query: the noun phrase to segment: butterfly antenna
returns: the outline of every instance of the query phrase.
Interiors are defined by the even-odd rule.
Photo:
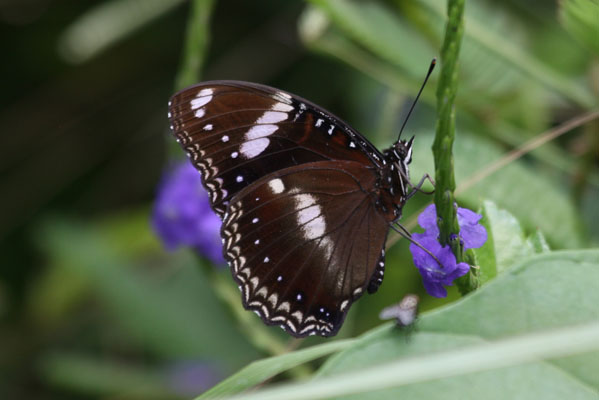
[[[407,229],[400,224],[396,222],[397,226],[391,225],[389,226],[400,235],[409,241],[417,246],[424,251],[429,255],[436,261],[440,268],[443,268],[443,265],[437,257],[431,252],[418,242],[412,238],[412,236]]]
[[[398,137],[398,142],[401,137],[401,133],[402,133],[411,114],[429,78],[436,64],[436,58],[433,58],[429,67],[429,69],[420,89],[408,113],[400,130]]]

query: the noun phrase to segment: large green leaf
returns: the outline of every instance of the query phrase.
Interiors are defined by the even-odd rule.
[[[388,361],[462,347],[465,352],[472,346],[510,336],[574,326],[578,324],[599,323],[599,250],[583,251],[567,251],[543,254],[522,262],[480,290],[458,302],[423,316],[418,324],[417,332],[406,341],[393,329],[382,329],[366,336],[350,348],[331,358],[321,370],[322,377],[342,372],[359,370]],[[476,398],[563,398],[566,393],[569,398],[595,398],[599,389],[599,376],[593,372],[599,370],[599,353],[589,353],[549,362],[536,362],[529,364],[424,383],[416,383],[383,392],[379,391],[369,397],[361,395],[354,398],[437,398],[441,399]],[[595,332],[594,350],[599,343],[599,337]],[[563,337],[564,345],[570,339]]]
[[[240,392],[271,378],[280,373],[302,364],[349,347],[354,340],[338,340],[289,353],[253,362],[235,374],[226,379],[208,391],[203,394],[198,399],[218,398]]]
[[[523,261],[481,289],[460,301],[422,316],[415,331],[408,336],[387,323],[350,344],[349,348],[331,357],[322,368],[316,381],[286,385],[236,397],[242,399],[316,399],[337,397],[357,399],[455,399],[474,398],[497,399],[514,398],[573,399],[595,399],[599,391],[599,376],[595,373],[599,368],[599,311],[596,306],[599,301],[599,249],[546,253]]]

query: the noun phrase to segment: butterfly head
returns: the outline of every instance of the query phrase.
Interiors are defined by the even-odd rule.
[[[414,136],[408,140],[399,140],[389,149],[385,153],[386,161],[398,169],[399,177],[405,180],[409,178],[409,170],[408,166],[411,162],[412,158],[412,150],[413,146]]]
[[[409,186],[409,167],[412,157],[412,149],[414,137],[408,140],[399,140],[390,148],[384,152],[385,162],[385,166],[382,170],[381,182],[380,187],[383,191],[379,202],[382,206],[382,210],[390,222],[395,221],[401,217],[402,209],[407,199],[407,193]]]
[[[407,173],[407,165],[411,163],[412,157],[412,151],[414,136],[408,140],[398,140],[394,145],[392,149],[397,160],[403,164]]]

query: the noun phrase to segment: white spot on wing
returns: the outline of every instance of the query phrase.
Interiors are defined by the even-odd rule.
[[[280,122],[286,120],[288,116],[288,114],[284,112],[276,111],[266,111],[261,117],[256,120],[256,124],[272,124]]]
[[[341,311],[345,311],[345,310],[347,307],[349,303],[349,301],[348,300],[344,300],[341,304],[340,309]]]
[[[200,108],[195,111],[195,117],[200,118],[202,118],[205,114],[205,110],[204,108]]]
[[[212,130],[213,128],[213,124],[208,124],[204,126],[203,130],[208,131]]]
[[[281,111],[288,112],[292,110],[293,110],[293,106],[285,103],[276,102],[271,108],[274,111]]]
[[[275,305],[276,306],[278,298],[278,295],[275,293],[273,293],[268,299],[268,300],[274,309]]]
[[[268,184],[273,194],[279,194],[283,192],[285,188],[285,187],[281,179],[277,178],[272,180],[268,182]]]
[[[324,250],[326,259],[333,255],[334,245],[330,237],[323,237],[326,232],[326,222],[321,209],[320,205],[316,204],[316,199],[313,195],[307,194],[299,194],[294,197],[295,202],[296,218],[297,223],[302,231],[303,235],[306,240],[310,240],[322,237],[319,247]],[[298,188],[292,188],[291,191],[297,193]]]
[[[295,197],[297,213],[297,222],[301,227],[305,239],[309,240],[321,237],[325,233],[326,223],[322,214],[322,210],[320,206],[316,204],[316,200],[315,197],[309,194],[300,194]]]
[[[301,324],[303,319],[303,314],[302,312],[298,310],[291,314],[298,322],[299,323]]]
[[[262,138],[254,140],[245,142],[240,146],[241,153],[246,159],[250,159],[255,157],[262,153],[268,146],[270,144],[270,140],[266,138]],[[277,126],[269,125],[275,127],[274,131]]]
[[[283,97],[287,99],[291,100],[292,97],[288,94],[280,91],[275,94],[282,97]]]
[[[205,88],[205,89],[200,90],[194,99],[190,101],[191,110],[196,110],[200,108],[209,103],[212,99],[213,89],[209,88]]]
[[[244,141],[240,148],[240,152],[245,158],[250,159],[255,157],[263,152],[268,147],[270,140],[266,138],[274,133],[278,128],[278,126],[273,124],[287,118],[287,114],[282,112],[266,111],[261,117],[257,119],[256,124],[247,131],[244,137]]]
[[[230,139],[228,135],[223,135],[222,140],[221,138],[222,142],[226,142],[225,143],[229,141]]]

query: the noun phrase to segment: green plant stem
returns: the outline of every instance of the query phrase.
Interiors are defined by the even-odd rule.
[[[175,89],[180,90],[199,81],[210,38],[210,26],[209,21],[214,5],[214,0],[193,0],[190,5],[191,9],[187,25],[184,48],[181,65],[176,78]]]
[[[447,8],[448,19],[443,43],[441,51],[441,68],[440,77],[437,89],[437,105],[438,115],[435,139],[432,147],[434,156],[436,185],[434,199],[437,212],[440,235],[439,240],[443,246],[450,245],[458,263],[464,261],[464,252],[458,236],[459,230],[454,194],[455,186],[454,163],[452,149],[455,137],[455,110],[454,105],[458,84],[458,60],[460,47],[464,29],[463,19],[465,0],[449,0]],[[462,294],[468,293],[476,288],[476,281],[474,275],[470,273],[456,282]]]
[[[177,91],[200,81],[204,62],[210,39],[210,26],[209,22],[214,6],[214,0],[192,0],[189,6],[190,8],[183,48],[183,52],[181,62],[175,80],[174,89]],[[181,149],[178,143],[173,140],[169,140],[168,151],[170,156],[174,159],[179,159],[182,155]]]

